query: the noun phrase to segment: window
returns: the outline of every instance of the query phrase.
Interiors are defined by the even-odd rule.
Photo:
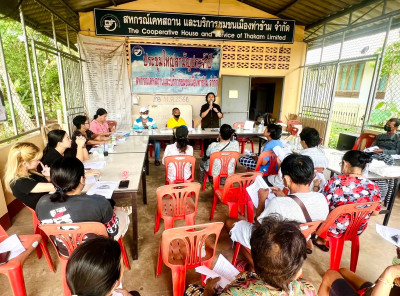
[[[341,65],[340,67],[339,74],[337,82],[338,84],[336,90],[336,96],[343,97],[351,97],[358,98],[360,90],[362,80],[365,66],[365,62],[361,63],[356,63]]]

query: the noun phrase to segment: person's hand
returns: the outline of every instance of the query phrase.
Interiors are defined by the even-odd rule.
[[[215,107],[213,109],[214,112],[219,113],[218,109]]]
[[[98,170],[92,169],[85,172],[85,177],[96,176],[100,176],[101,174],[102,173]]]
[[[218,287],[218,283],[221,279],[221,277],[217,277],[215,278],[210,278],[207,280],[203,295],[206,296],[210,296],[215,294]]]
[[[380,277],[381,278],[386,280],[390,283],[394,282],[393,281],[397,283],[400,283],[400,265],[393,265],[387,267]]]
[[[251,158],[256,161],[258,161],[258,156],[256,155],[251,155]]]
[[[121,293],[123,296],[132,296],[132,294],[130,294],[127,290],[123,289],[115,289],[115,292]]]
[[[84,147],[84,146],[86,142],[86,138],[83,136],[78,136],[75,141],[78,147]]]
[[[261,204],[265,203],[265,202],[268,197],[269,193],[269,189],[265,189],[261,188],[258,190],[258,194],[259,204]]]
[[[381,149],[377,149],[373,151],[375,154],[379,154],[383,153],[383,150]]]
[[[270,188],[272,192],[273,193],[277,196],[279,197],[283,197],[287,195],[285,194],[284,193],[280,188],[276,187],[270,187]]]
[[[46,177],[50,177],[50,169],[47,165],[43,165],[43,163],[41,162],[38,163],[41,165],[42,169],[42,175]]]
[[[110,129],[111,133],[115,133],[116,132],[116,128],[114,127]]]

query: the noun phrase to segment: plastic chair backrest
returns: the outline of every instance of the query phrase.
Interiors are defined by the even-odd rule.
[[[185,254],[185,265],[189,267],[200,266],[204,260],[211,261],[214,259],[216,247],[221,230],[224,224],[223,222],[214,222],[216,223],[211,223],[189,226],[174,228],[166,230],[162,233],[161,248],[163,261],[165,265],[171,268],[180,264],[171,260],[172,258],[168,255],[174,251],[171,249],[173,240],[179,240],[184,242],[186,252],[181,254]],[[210,235],[215,235],[215,239],[211,256],[208,256],[202,259],[201,250],[207,239]]]
[[[365,148],[367,148],[371,146],[375,140],[376,139],[376,135],[375,134],[367,133],[362,133],[355,143],[352,149],[353,150],[358,150],[362,151]],[[365,145],[362,144],[366,143],[365,144]]]
[[[221,169],[219,175],[219,177],[228,177],[229,175],[228,170],[229,164],[233,158],[234,160],[234,167],[236,167],[236,164],[239,157],[239,152],[227,151],[220,151],[218,152],[213,152],[210,156],[209,174],[212,174],[213,166],[216,159],[219,159],[221,163]]]
[[[253,184],[257,176],[262,176],[262,172],[248,172],[244,173],[233,174],[226,179],[225,184],[223,189],[223,193],[222,202],[226,204],[228,202],[237,202],[240,204],[247,204],[250,197],[247,192],[246,188],[252,184]]]
[[[236,129],[239,125],[241,128],[244,128],[245,122],[235,122],[232,127],[234,128],[232,129]]]
[[[7,237],[8,239],[8,235],[7,233],[1,225],[0,226],[0,242],[4,241]]]
[[[349,224],[346,229],[342,236],[342,239],[346,240],[350,239],[355,236],[356,236],[362,223],[365,223],[365,217],[375,210],[380,204],[380,202],[369,202],[367,203],[362,203],[348,204],[337,207],[332,211],[329,214],[325,221],[321,225],[316,233],[319,236],[325,237],[330,228],[341,215],[348,214],[349,216]]]
[[[181,183],[189,182],[193,182],[194,179],[195,169],[196,158],[194,156],[186,155],[176,155],[174,156],[169,156],[164,159],[166,180],[168,184]],[[169,164],[172,164],[175,168],[176,176],[174,181],[170,180],[168,174],[168,170]],[[191,176],[189,179],[185,180],[184,171],[185,173],[185,166],[188,164],[192,165],[191,166]]]
[[[316,231],[323,221],[322,220],[320,221],[315,221],[301,224],[300,227],[300,229],[305,238],[308,239],[311,235],[312,234]]]
[[[108,124],[110,131],[113,127],[114,128],[116,129],[117,125],[117,121],[111,120],[107,120],[107,124]]]
[[[259,171],[262,164],[262,162],[265,157],[269,157],[269,165],[268,170],[265,174],[264,172],[264,176],[274,175],[278,173],[279,168],[277,166],[277,157],[275,153],[271,150],[269,150],[261,153],[258,158],[256,166],[255,171]]]
[[[167,197],[173,200],[173,216],[176,217],[184,216],[186,207],[186,199],[194,197],[195,208],[194,213],[197,213],[198,199],[201,186],[199,183],[183,183],[179,184],[174,184],[166,185],[158,187],[156,191],[157,199],[157,209],[158,213],[162,216],[163,211],[162,210],[163,203],[162,202],[163,198]]]
[[[82,241],[86,236],[88,234],[95,234],[95,235],[108,237],[108,233],[103,223],[97,222],[82,222],[82,223],[48,224],[43,224],[38,226],[50,239],[51,235],[64,244],[68,252],[69,257],[78,245],[82,243]],[[65,259],[65,256],[60,254],[57,247],[54,243],[53,239],[50,240],[57,251],[59,258]]]

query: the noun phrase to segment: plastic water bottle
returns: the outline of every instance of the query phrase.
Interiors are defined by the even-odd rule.
[[[151,134],[152,134],[152,126],[148,126],[148,133]]]
[[[397,252],[397,256],[394,257],[392,263],[394,265],[400,265],[400,249],[398,246],[396,250]]]
[[[103,145],[101,144],[99,144],[97,150],[98,154],[100,158],[104,158],[104,152]]]
[[[111,137],[112,141],[112,144],[116,144],[116,136],[113,134]]]
[[[197,131],[200,132],[201,132],[202,129],[200,123],[197,128]]]
[[[236,129],[237,132],[240,132],[241,126],[239,124]]]
[[[259,131],[262,132],[264,131],[264,120],[262,120],[259,126]]]
[[[112,141],[108,141],[107,146],[107,151],[109,152],[113,152],[113,142]]]

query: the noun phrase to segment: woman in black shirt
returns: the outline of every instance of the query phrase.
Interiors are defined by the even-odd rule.
[[[50,177],[50,170],[48,166],[43,166],[39,160],[42,156],[41,150],[34,144],[27,142],[20,142],[12,146],[9,152],[4,178],[6,190],[12,192],[15,197],[27,206],[34,209],[40,197],[49,192],[55,190],[53,185],[49,183]],[[36,169],[40,163],[42,167],[42,175]]]

